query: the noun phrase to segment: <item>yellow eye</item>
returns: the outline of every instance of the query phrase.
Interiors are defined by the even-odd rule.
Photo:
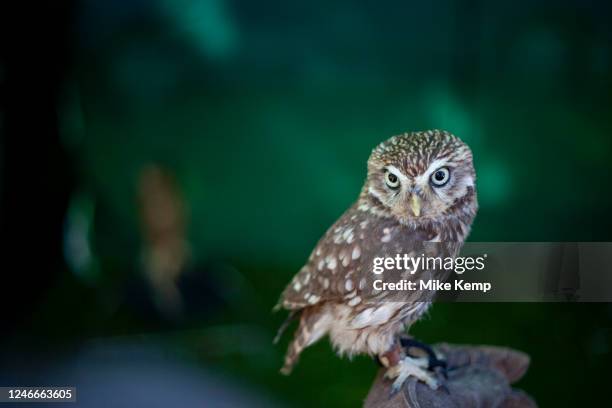
[[[390,172],[386,173],[385,181],[388,187],[392,189],[396,189],[399,187],[400,183],[399,178],[394,174]]]

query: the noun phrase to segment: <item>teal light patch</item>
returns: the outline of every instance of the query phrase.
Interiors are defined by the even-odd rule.
[[[498,161],[487,161],[476,167],[477,177],[477,187],[479,200],[482,205],[493,206],[501,205],[510,195],[511,187],[511,176],[506,166],[502,163]]]
[[[427,114],[429,117],[429,123],[435,124],[436,128],[446,130],[454,134],[470,145],[479,139],[480,132],[476,123],[469,113],[452,94],[451,91],[445,88],[434,88],[427,92],[426,100]]]
[[[198,48],[208,57],[220,60],[232,56],[236,50],[238,43],[238,31],[235,23],[224,0],[161,0],[161,7],[174,21],[177,28],[189,37]]]
[[[100,273],[99,266],[91,245],[95,209],[95,205],[91,197],[85,194],[76,194],[71,200],[66,218],[64,232],[64,241],[63,246],[65,259],[71,271],[80,279],[86,283],[91,285],[96,283],[99,279]]]

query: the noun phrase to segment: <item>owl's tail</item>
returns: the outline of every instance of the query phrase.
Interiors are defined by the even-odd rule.
[[[298,362],[300,353],[305,349],[304,340],[301,336],[297,336],[290,344],[285,357],[284,364],[280,371],[283,375],[289,375],[292,371],[294,367]]]
[[[283,375],[289,375],[295,365],[299,361],[299,356],[304,349],[318,340],[325,334],[323,331],[312,331],[313,325],[319,317],[317,313],[308,313],[315,311],[307,310],[303,310],[300,316],[300,323],[293,340],[289,345],[287,352],[285,356],[284,364],[280,371]]]

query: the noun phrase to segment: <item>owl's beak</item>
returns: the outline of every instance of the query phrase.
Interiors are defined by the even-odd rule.
[[[416,194],[412,194],[411,198],[410,199],[410,208],[415,217],[419,217],[421,212],[421,203],[420,199]]]

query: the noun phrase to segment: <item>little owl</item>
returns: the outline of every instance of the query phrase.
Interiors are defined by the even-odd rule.
[[[401,348],[400,335],[422,316],[430,305],[434,295],[433,291],[382,291],[371,288],[373,258],[407,254],[412,257],[422,256],[455,257],[469,232],[478,207],[475,186],[475,172],[469,147],[455,136],[445,131],[431,130],[394,136],[377,146],[368,159],[366,180],[357,200],[328,230],[317,244],[306,263],[285,289],[277,306],[289,309],[291,317],[299,318],[299,325],[289,346],[281,372],[289,374],[303,350],[327,334],[339,354],[354,355],[364,353],[376,357],[387,368],[386,376],[394,380],[393,389],[397,390],[408,377],[413,376],[435,389],[439,384],[422,359],[413,358]],[[404,278],[408,272],[421,279],[433,278],[436,271],[421,269],[417,271],[400,271],[398,278]]]

